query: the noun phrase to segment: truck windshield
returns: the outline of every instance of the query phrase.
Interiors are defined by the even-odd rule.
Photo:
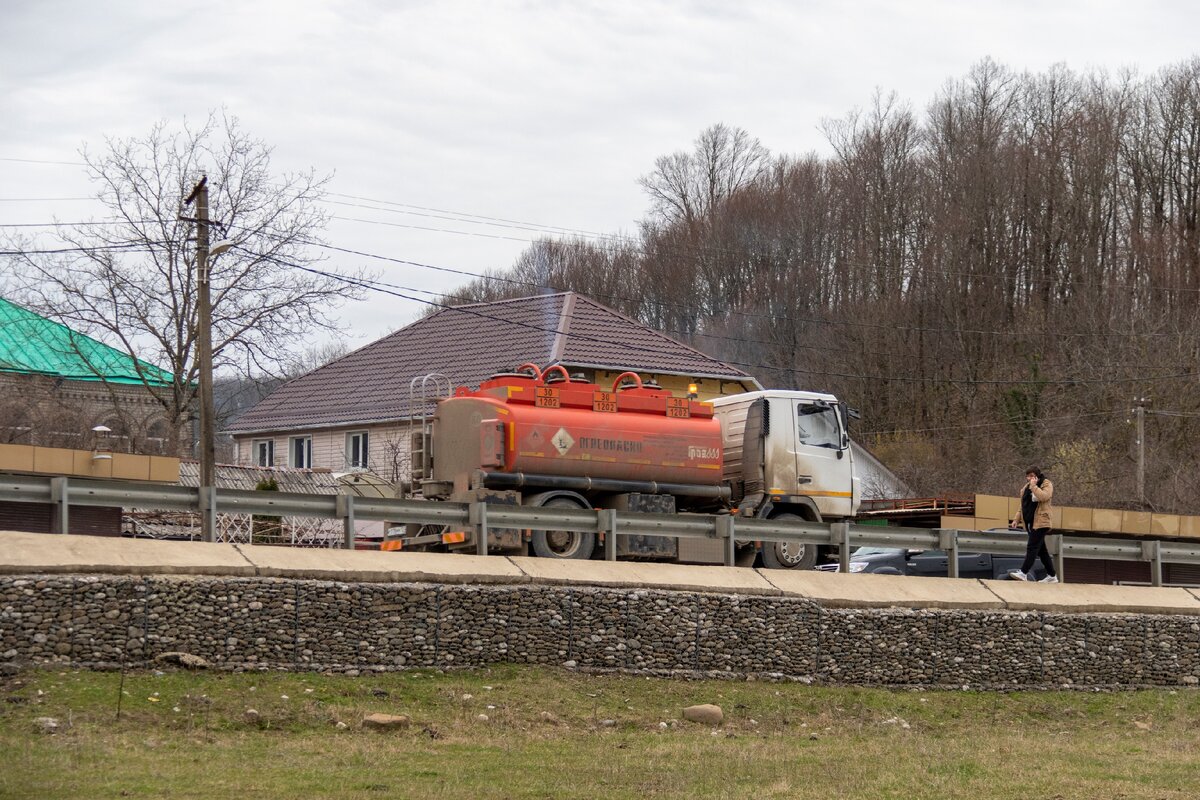
[[[800,443],[811,446],[824,447],[832,449],[841,449],[841,438],[835,408],[826,403],[801,403],[798,408],[797,432]]]

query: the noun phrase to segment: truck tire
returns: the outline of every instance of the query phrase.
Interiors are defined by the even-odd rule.
[[[595,548],[595,534],[590,532],[533,530],[531,542],[534,555],[545,558],[586,560],[590,558]],[[540,505],[546,508],[582,508],[579,504],[565,497],[557,497]]]
[[[792,542],[762,542],[762,557],[764,567],[771,569],[786,569],[805,570],[812,569],[816,564],[818,556],[818,547],[814,544],[803,544]],[[791,513],[779,513],[770,519],[804,521],[804,517]]]

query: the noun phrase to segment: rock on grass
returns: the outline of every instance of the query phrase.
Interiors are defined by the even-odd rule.
[[[189,669],[207,669],[210,665],[206,659],[196,655],[184,652],[165,652],[155,656],[155,661],[165,664],[170,664],[179,666]]]
[[[723,720],[723,711],[720,706],[712,704],[701,704],[691,706],[684,708],[682,712],[684,719],[701,724],[712,725],[720,725]]]
[[[403,729],[409,726],[411,721],[409,717],[405,715],[396,715],[381,713],[373,713],[365,717],[362,722],[362,727],[366,729],[379,730],[386,730]]]

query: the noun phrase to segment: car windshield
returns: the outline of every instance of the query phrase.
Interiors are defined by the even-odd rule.
[[[798,407],[797,432],[800,443],[811,446],[841,449],[841,440],[836,409],[827,403],[801,403]]]
[[[906,551],[902,549],[894,548],[868,547],[860,547],[852,551],[851,558],[863,558],[868,556],[881,555],[887,555],[902,554]]]

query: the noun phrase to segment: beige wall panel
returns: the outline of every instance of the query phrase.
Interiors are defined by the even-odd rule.
[[[1152,515],[1148,512],[1123,511],[1122,514],[1122,522],[1121,531],[1125,533],[1144,534],[1149,534],[1151,530]]]
[[[94,460],[90,451],[68,451],[73,453],[73,473],[78,475],[95,478],[112,478],[112,459],[106,459]]]
[[[8,444],[0,444],[0,470],[26,472],[34,470],[34,447],[30,445]]]
[[[1054,526],[1067,530],[1088,531],[1092,530],[1092,508],[1085,508],[1065,506],[1061,508],[1061,524]]]
[[[114,453],[112,459],[112,478],[136,480],[148,480],[150,475],[150,460],[148,456],[142,456]]]
[[[75,465],[74,456],[74,451],[66,449],[57,448],[35,447],[33,455],[33,470],[41,473],[63,475],[72,474]]]
[[[149,481],[177,483],[179,479],[180,462],[178,458],[158,456],[150,456]]]
[[[1177,537],[1180,533],[1180,517],[1177,515],[1161,514],[1153,514],[1151,521],[1151,534],[1166,537]]]
[[[1008,513],[1008,498],[1003,496],[975,494],[975,516],[993,519],[1006,517]]]
[[[1114,509],[1098,509],[1093,509],[1093,530],[1105,532],[1120,532],[1121,526],[1122,511]]]
[[[1200,516],[1184,516],[1180,518],[1180,535],[1183,537],[1200,539]]]

